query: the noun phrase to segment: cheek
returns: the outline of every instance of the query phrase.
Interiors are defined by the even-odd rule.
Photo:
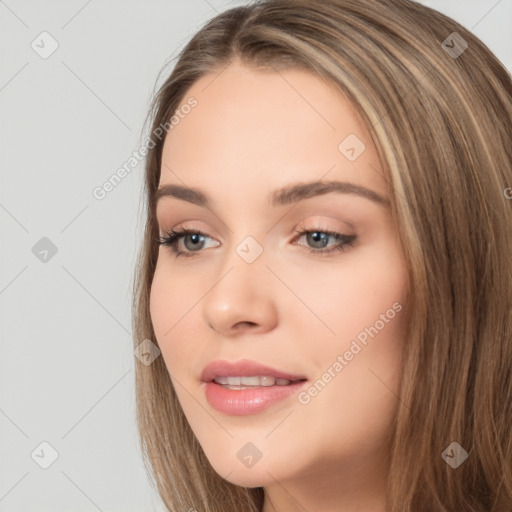
[[[308,311],[296,301],[291,304],[286,313],[301,324],[301,333],[310,332],[304,336],[304,349],[310,352],[311,360],[318,367],[325,366],[327,360],[349,349],[352,340],[358,339],[363,343],[372,339],[378,339],[382,341],[381,345],[373,344],[377,355],[381,350],[380,346],[400,340],[402,327],[401,323],[407,292],[407,276],[406,265],[397,247],[390,243],[382,243],[345,254],[340,260],[340,265],[318,264],[314,273],[291,271],[287,274],[287,281],[294,284],[294,292],[307,307]]]
[[[404,324],[402,320],[407,295],[406,266],[396,245],[382,245],[379,251],[371,250],[354,253],[354,258],[346,258],[338,269],[316,267],[314,286],[307,287],[304,278],[297,278],[297,292],[315,314],[311,321],[302,320],[303,351],[316,370],[317,393],[306,408],[312,411],[330,410],[336,425],[343,425],[346,419],[353,426],[364,431],[379,424],[387,424],[395,411],[401,378]]]
[[[305,436],[305,430],[313,436],[314,450],[326,458],[350,454],[356,459],[361,456],[372,457],[374,451],[385,445],[396,414],[402,371],[403,328],[402,317],[404,302],[401,274],[388,274],[384,276],[375,269],[375,273],[349,274],[330,284],[328,291],[336,305],[333,309],[328,302],[317,301],[317,312],[336,333],[313,337],[313,331],[303,331],[304,358],[311,362],[317,370],[311,385],[298,410],[302,419],[301,428],[297,428],[297,435]],[[314,436],[314,432],[322,432],[323,440]],[[382,289],[374,286],[378,284],[382,285]],[[363,276],[366,282],[360,281]]]
[[[181,283],[180,279],[162,265],[157,265],[151,288],[149,306],[152,323],[157,341],[166,365],[171,375],[180,375],[188,366],[183,362],[190,361],[193,357],[193,352],[198,349],[191,343],[174,343],[173,341],[179,339],[195,340],[198,336],[189,330],[194,327],[187,320],[187,315],[192,313],[191,306],[197,302],[192,286]]]
[[[154,331],[157,338],[160,339],[166,331],[164,324],[165,320],[169,318],[167,313],[173,310],[172,295],[167,292],[163,273],[157,263],[157,265],[151,287],[149,305],[151,319]]]

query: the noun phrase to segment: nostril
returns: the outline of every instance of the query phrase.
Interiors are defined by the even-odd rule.
[[[244,322],[240,322],[236,325],[239,326],[256,326],[257,324],[253,322],[247,321],[242,321]]]

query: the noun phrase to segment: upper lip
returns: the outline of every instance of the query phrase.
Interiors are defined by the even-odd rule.
[[[202,371],[200,377],[201,381],[206,382],[213,381],[215,377],[226,376],[271,376],[275,378],[283,378],[291,381],[302,380],[306,380],[306,376],[296,375],[276,369],[266,365],[261,364],[255,361],[245,359],[239,361],[233,362],[225,360],[220,360],[214,361],[206,365]]]

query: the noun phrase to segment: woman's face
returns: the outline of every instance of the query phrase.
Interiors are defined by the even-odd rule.
[[[192,86],[181,103],[183,107],[192,96],[198,102],[193,108],[177,109],[183,114],[164,140],[160,187],[174,185],[199,190],[209,201],[205,207],[188,194],[162,196],[156,205],[160,236],[180,227],[198,233],[179,238],[174,248],[184,253],[176,257],[170,246],[161,245],[151,290],[150,311],[158,343],[186,418],[215,470],[230,482],[247,487],[283,485],[298,495],[318,478],[325,484],[330,477],[339,489],[349,482],[365,484],[366,492],[371,495],[370,478],[382,473],[384,456],[397,407],[401,370],[403,311],[407,288],[406,265],[388,207],[389,195],[380,162],[367,129],[343,95],[313,75],[299,70],[261,72],[234,63],[219,74],[206,75]],[[269,390],[250,391],[262,407],[247,405],[246,414],[241,414],[240,390],[229,390],[201,381],[202,369],[214,360],[241,361],[252,360],[305,379],[288,397],[269,404],[260,399]],[[317,184],[326,182],[349,183],[355,187],[322,193]],[[206,398],[206,388],[213,389],[213,395],[228,408],[219,410]],[[280,194],[284,189],[311,182],[300,194]],[[355,186],[372,191],[360,196]]]

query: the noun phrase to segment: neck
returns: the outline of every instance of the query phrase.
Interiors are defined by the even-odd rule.
[[[292,480],[284,480],[278,481],[274,478],[274,483],[265,487],[265,496],[262,512],[359,512],[363,511],[376,512],[387,512],[386,501],[387,468],[383,462],[379,463],[373,460],[369,463],[360,463],[358,467],[345,468],[338,464],[326,465]]]

